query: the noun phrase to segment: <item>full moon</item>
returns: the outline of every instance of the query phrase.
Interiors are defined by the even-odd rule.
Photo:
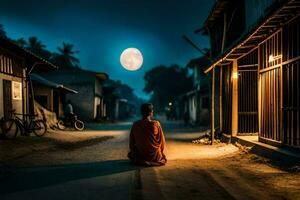
[[[143,57],[141,52],[136,48],[126,48],[122,53],[120,57],[120,62],[122,66],[126,69],[130,71],[134,71],[139,69],[142,66],[143,62]]]

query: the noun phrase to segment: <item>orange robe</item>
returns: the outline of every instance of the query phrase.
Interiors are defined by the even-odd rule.
[[[130,140],[129,144],[130,150],[128,157],[136,164],[149,165],[147,166],[163,165],[167,162],[166,157],[163,152],[166,145],[164,134],[159,122],[157,121],[150,121],[146,119],[141,119],[143,120],[136,121],[133,125],[131,129],[130,136]]]

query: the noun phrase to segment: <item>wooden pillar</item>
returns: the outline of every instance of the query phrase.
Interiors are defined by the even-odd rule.
[[[100,99],[100,115],[102,119],[104,117],[104,113],[103,102],[104,100],[102,96]]]
[[[26,114],[27,112],[27,88],[26,75],[26,71],[27,70],[23,69],[22,80],[22,103],[23,101],[22,110],[22,114]],[[24,60],[22,64],[24,67],[25,65]],[[3,89],[3,88],[4,87],[0,88]]]
[[[260,45],[257,49],[258,53],[258,64],[257,68],[258,84],[258,137],[260,137],[261,131],[261,118],[262,120],[261,115],[261,91],[262,85],[260,70],[260,66],[261,60],[260,62],[261,57],[260,56]]]
[[[220,69],[220,83],[219,87],[220,85],[219,96],[220,94],[219,99],[219,121],[220,129],[221,133],[223,129],[222,118],[222,79],[223,69],[221,64]],[[226,13],[224,13],[223,20],[223,33],[222,42],[221,51],[224,52],[226,44],[227,36],[227,17]]]
[[[214,141],[214,136],[215,122],[214,124],[215,120],[215,115],[214,117],[215,112],[214,108],[215,106],[214,102],[215,96],[215,66],[212,70],[212,92],[211,99],[212,97],[211,102],[212,100],[211,105],[211,118],[212,116],[211,123],[211,145],[213,145]]]
[[[232,77],[232,129],[231,134],[232,137],[236,137],[238,132],[238,67],[237,60],[233,60]]]
[[[219,113],[220,111],[219,116],[219,117],[220,123],[219,121],[220,127],[220,131],[224,130],[223,129],[222,120],[222,76],[223,72],[222,72],[223,70],[221,65],[220,70],[220,89],[219,93],[220,91],[219,102]]]

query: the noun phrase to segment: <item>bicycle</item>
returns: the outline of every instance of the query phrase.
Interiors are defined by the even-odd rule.
[[[63,118],[59,119],[57,125],[57,126],[60,130],[64,130],[67,127],[73,127],[77,130],[80,131],[84,130],[84,122],[78,119],[79,118],[75,115],[73,115]]]
[[[19,130],[21,135],[29,136],[32,131],[36,136],[40,137],[44,135],[47,131],[47,126],[44,120],[35,120],[36,115],[26,114],[21,114],[15,113],[15,110],[11,110],[13,111],[10,111],[12,117],[6,120],[4,119],[2,123],[2,133],[5,137],[9,139],[17,137]],[[17,116],[22,116],[22,118],[21,118]]]
[[[4,117],[3,116],[0,120],[0,137],[1,139],[4,134],[3,133],[4,131],[3,130],[3,126],[5,119],[4,121]]]

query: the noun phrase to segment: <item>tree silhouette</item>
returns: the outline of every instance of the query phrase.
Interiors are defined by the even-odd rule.
[[[29,37],[27,41],[23,38],[23,37],[16,40],[10,40],[12,41],[19,46],[28,50],[40,57],[50,61],[54,64],[61,67],[62,68],[72,68],[74,67],[79,68],[79,65],[80,61],[75,55],[80,51],[76,51],[74,50],[74,46],[73,44],[65,43],[64,41],[61,47],[57,47],[58,53],[53,53],[46,49],[46,45],[41,42],[37,37],[33,36]],[[0,36],[3,37],[7,38],[6,31],[5,33],[4,27],[1,23],[0,25]]]
[[[28,40],[27,44],[25,45],[28,50],[41,57],[48,60],[49,58],[50,60],[51,54],[47,49],[46,51],[46,45],[45,45],[40,41],[39,41],[37,37],[29,37]]]
[[[43,43],[36,38],[38,37],[30,37],[29,36],[28,41],[27,49],[33,52],[33,53],[37,53],[38,52],[42,49],[46,48],[47,47],[43,44],[41,44]]]
[[[144,90],[146,93],[151,94],[151,101],[155,106],[158,112],[163,112],[165,107],[167,106],[169,102],[173,102],[177,97],[193,89],[193,85],[192,78],[188,76],[188,69],[180,67],[177,65],[173,65],[169,67],[161,65],[151,69],[145,73],[144,77],[145,81],[145,85]]]
[[[26,48],[27,42],[24,38],[20,38],[16,40],[15,43],[19,46],[23,48]]]
[[[74,49],[74,45],[63,42],[62,47],[58,47],[57,49],[59,53],[54,53],[53,55],[52,62],[57,65],[63,68],[70,68],[75,67],[79,68],[79,64],[80,62],[78,58],[74,56],[80,51],[75,51]]]
[[[6,37],[4,38],[8,37],[6,35],[5,29],[4,31],[4,27],[1,23],[0,26],[0,36],[2,37]]]

